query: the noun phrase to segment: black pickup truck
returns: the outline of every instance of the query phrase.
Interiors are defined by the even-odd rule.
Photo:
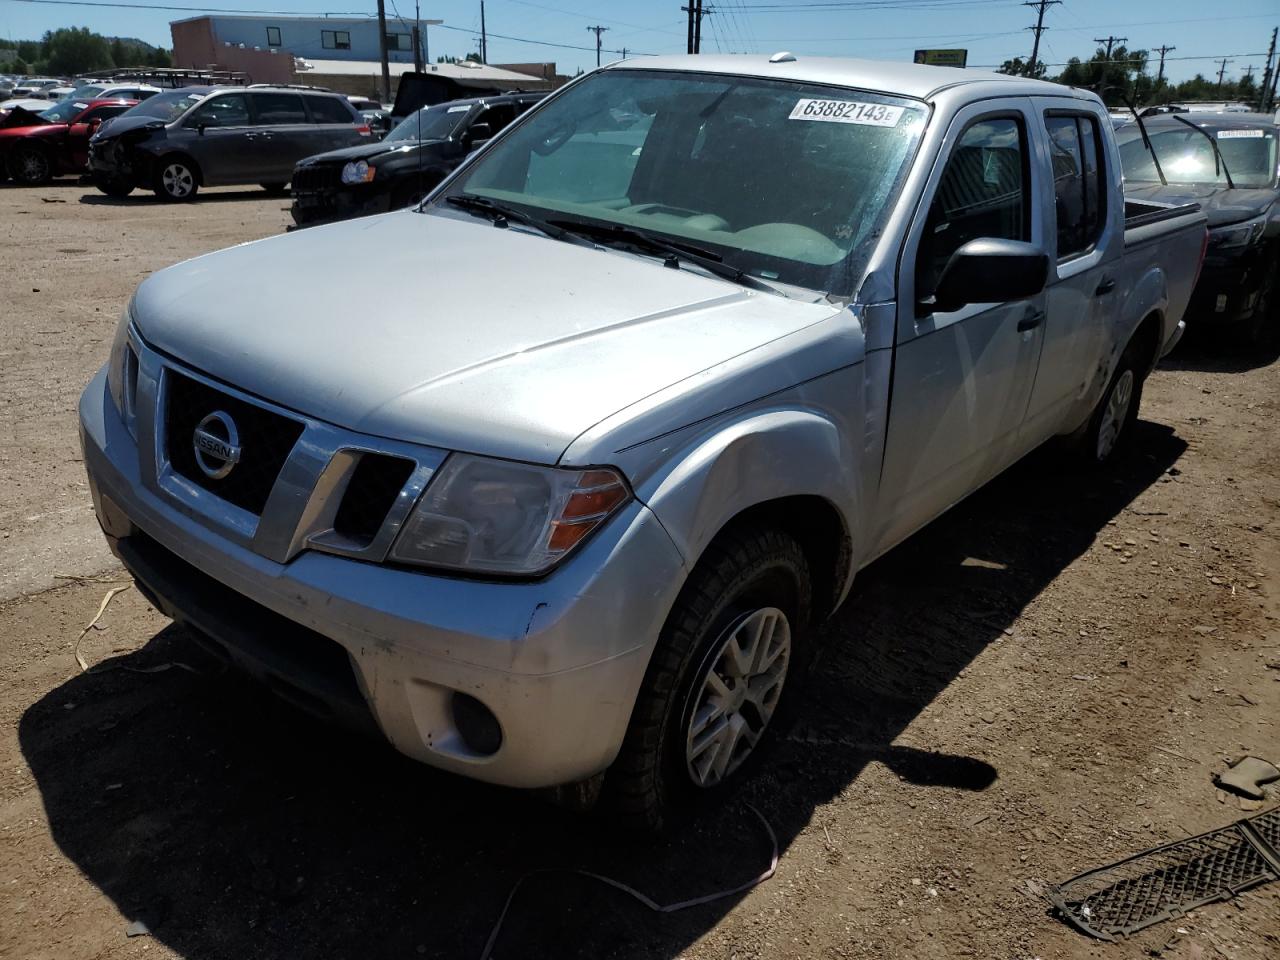
[[[522,93],[452,101],[417,110],[399,123],[383,140],[305,158],[296,165],[291,181],[293,218],[299,227],[385,212],[405,207],[421,199],[472,152],[545,95],[541,93]]]

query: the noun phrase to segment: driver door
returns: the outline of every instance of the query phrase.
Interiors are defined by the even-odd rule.
[[[239,91],[216,96],[199,105],[183,122],[183,145],[200,167],[204,184],[210,186],[244,182],[243,174],[255,165],[254,129],[251,125],[247,94]]]
[[[887,437],[880,486],[876,553],[890,548],[998,473],[1016,459],[1018,432],[1026,413],[1038,364],[1044,325],[1045,293],[1026,300],[971,304],[946,312],[929,307],[929,299],[951,254],[973,238],[993,237],[1027,241],[1043,246],[1043,222],[1037,198],[1041,173],[1033,158],[1033,116],[1029,100],[1007,99],[978,103],[956,115],[913,221],[899,267],[898,318]]]

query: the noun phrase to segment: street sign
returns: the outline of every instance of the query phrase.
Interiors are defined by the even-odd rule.
[[[963,68],[967,65],[967,49],[935,49],[933,50],[916,50],[914,56],[914,63],[922,64]]]

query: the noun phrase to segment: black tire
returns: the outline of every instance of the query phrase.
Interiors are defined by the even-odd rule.
[[[152,187],[156,195],[167,202],[189,202],[198,194],[200,177],[198,170],[193,162],[182,156],[173,155],[157,159],[154,166]]]
[[[631,828],[647,832],[662,831],[683,819],[701,805],[719,799],[741,780],[785,718],[810,658],[806,637],[811,610],[811,579],[805,555],[795,539],[778,530],[746,527],[726,530],[709,546],[683,588],[667,620],[647,670],[620,753],[604,777],[603,810]],[[706,678],[722,661],[717,657],[725,641],[747,618],[757,617],[773,607],[783,613],[790,629],[790,645],[772,718],[765,717],[756,745],[717,782],[706,786],[695,779],[690,730]],[[740,713],[751,724],[746,703]]]
[[[95,178],[94,183],[97,188],[106,195],[115,198],[124,198],[130,195],[134,188],[132,184],[126,181],[107,178]]]
[[[287,191],[288,183],[264,183],[259,186],[270,195],[282,195]]]
[[[1079,450],[1081,457],[1087,465],[1101,467],[1113,462],[1130,441],[1138,415],[1144,385],[1148,370],[1147,358],[1143,356],[1138,344],[1130,343],[1121,357],[1079,441]],[[1115,408],[1125,391],[1129,395],[1122,414]]]
[[[51,161],[47,153],[39,147],[31,144],[22,144],[15,148],[9,161],[9,174],[18,183],[29,186],[38,186],[46,184],[52,179],[53,169]]]

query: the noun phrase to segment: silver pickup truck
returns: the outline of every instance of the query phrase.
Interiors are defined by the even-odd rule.
[[[113,548],[157,607],[300,706],[377,731],[408,756],[467,777],[600,801],[654,829],[697,800],[731,787],[778,713],[798,694],[817,625],[844,600],[856,572],[1052,436],[1073,434],[1085,460],[1104,462],[1126,441],[1150,369],[1176,341],[1205,246],[1205,218],[1197,208],[1126,204],[1107,111],[1091,92],[966,70],[781,55],[647,58],[594,71],[551,96],[473,156],[418,208],[246,244],[173,266],[146,279],[124,313],[110,359],[81,397],[82,440],[97,515]],[[370,292],[337,269],[358,251],[399,281]]]

